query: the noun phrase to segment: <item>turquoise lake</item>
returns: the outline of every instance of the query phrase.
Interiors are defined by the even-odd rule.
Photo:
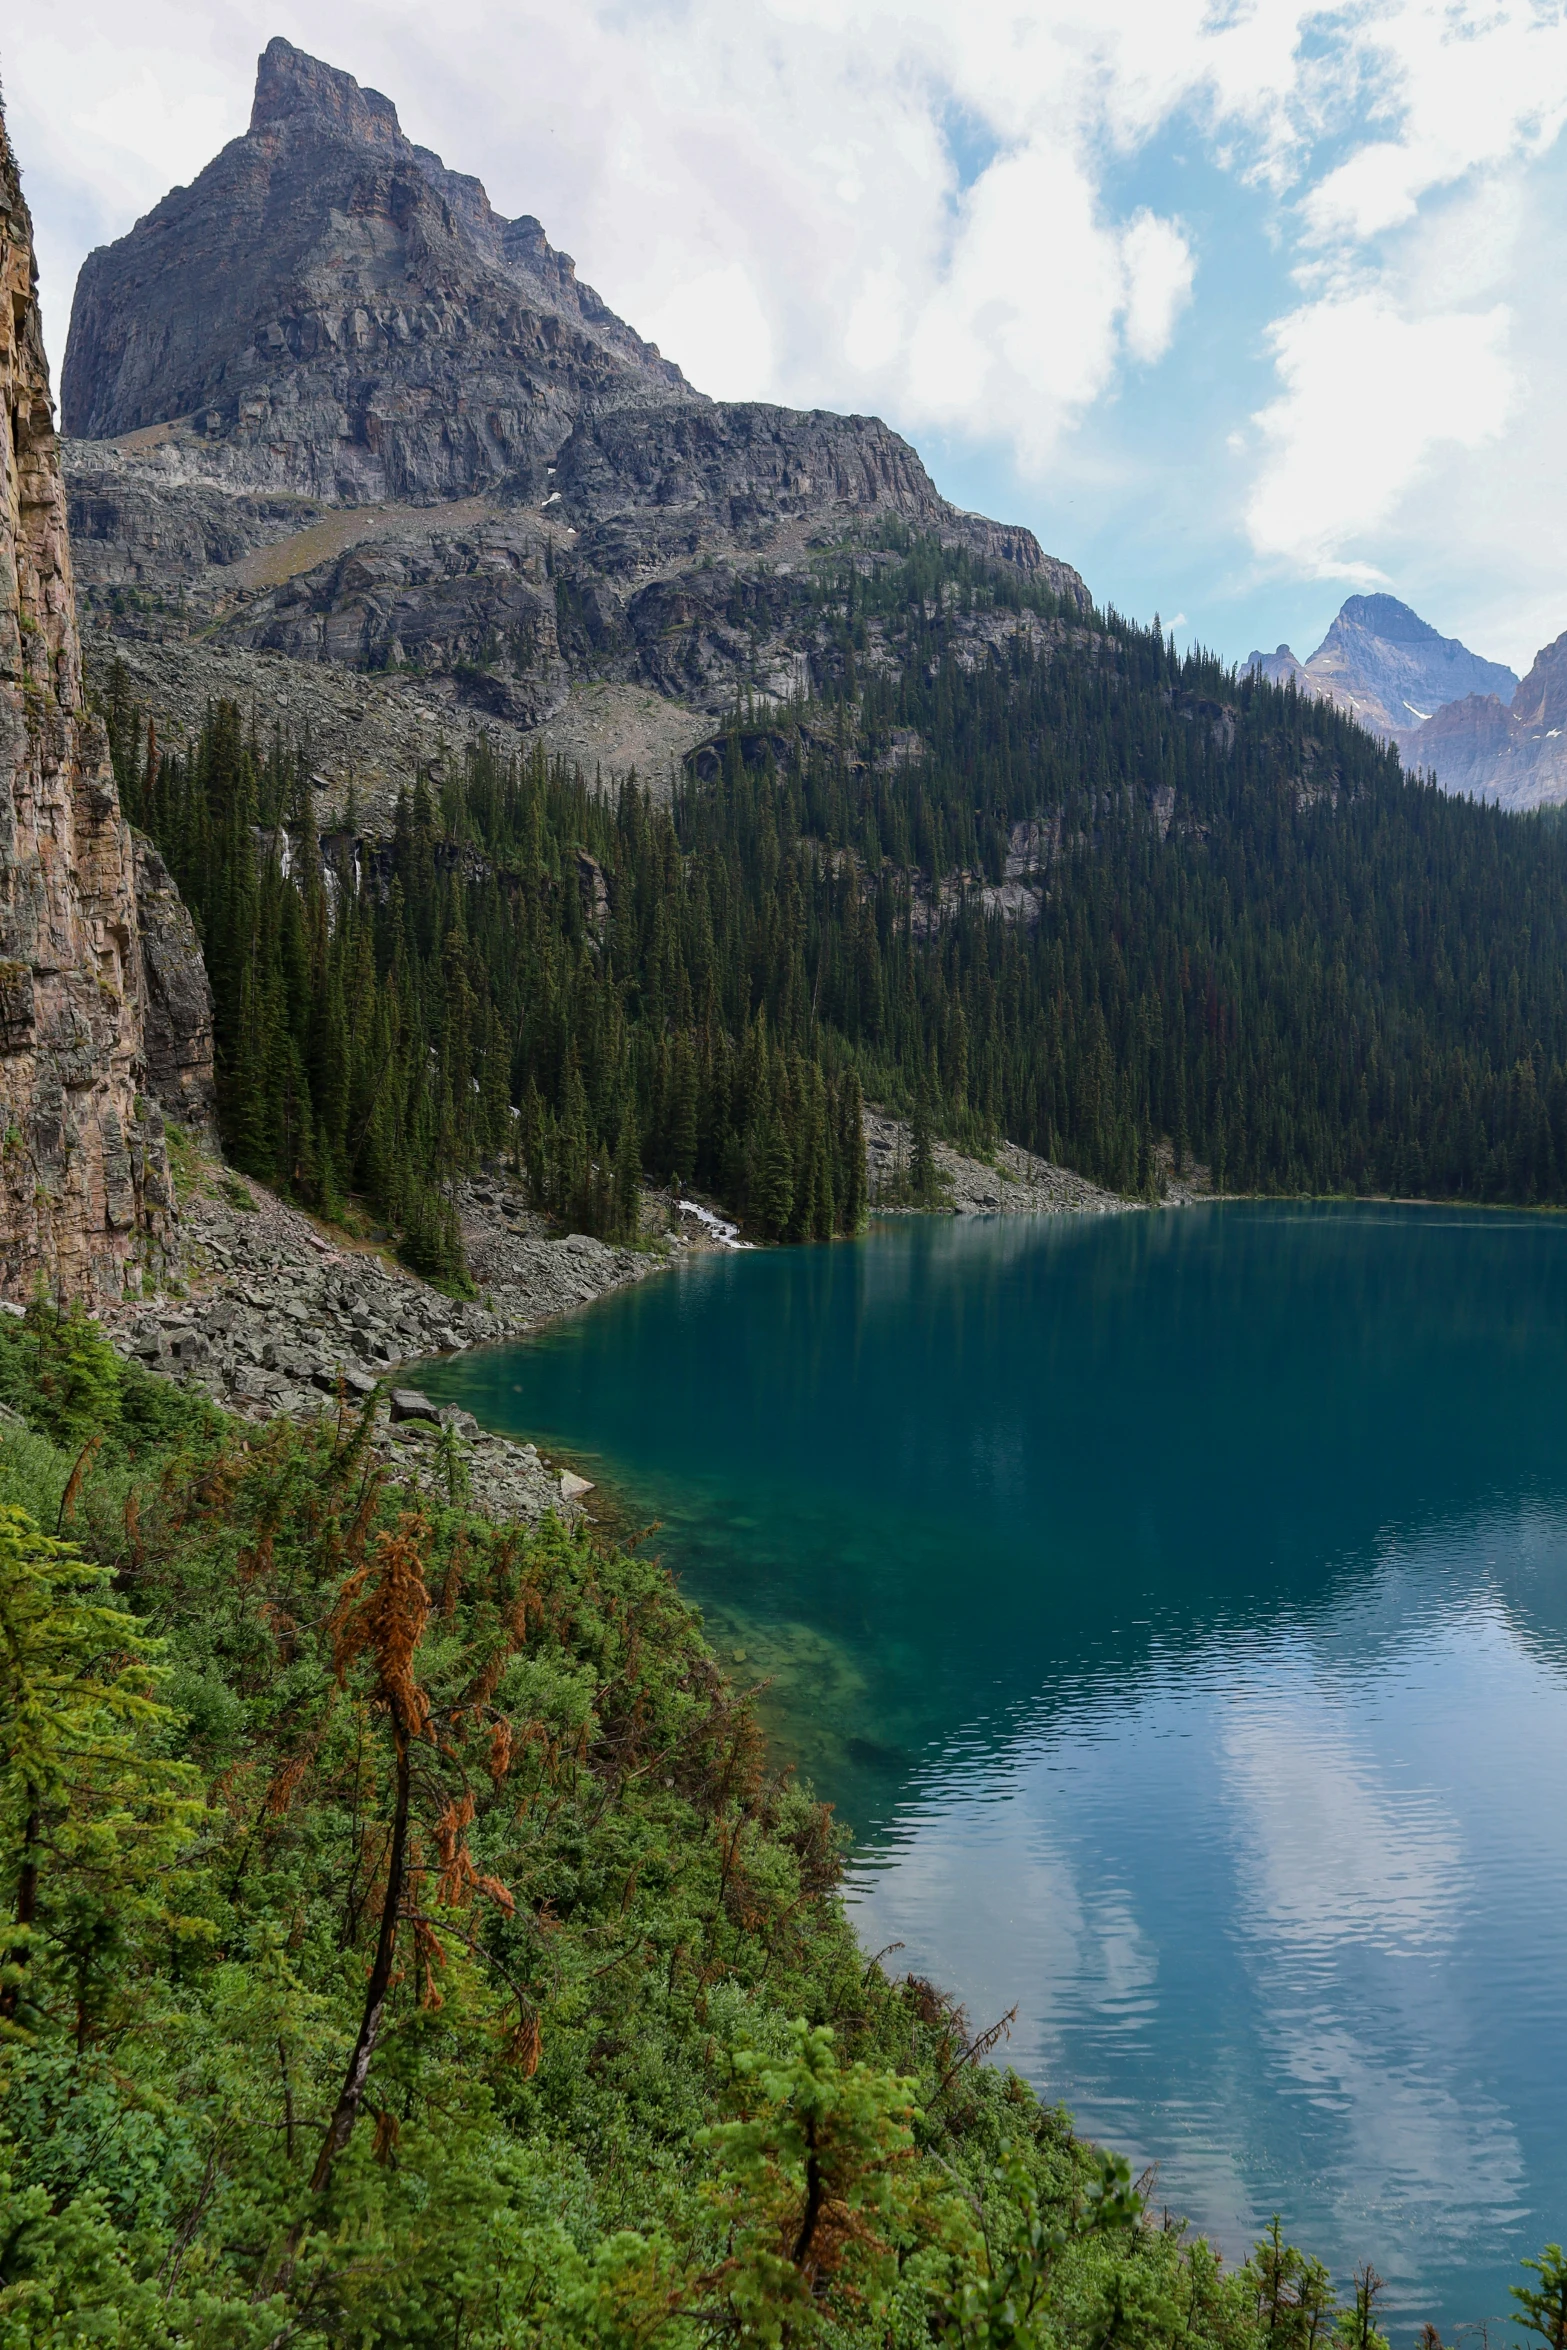
[[[1519,1214],[1241,1204],[1107,1218],[892,1221],[856,1245],[712,1256],[611,1298],[521,1346],[430,1366],[428,1389],[570,1458],[656,1536],[737,1679],[766,1678],[769,1725],[855,1832],[850,1891],[864,1944],[960,1993],[977,2025],[1018,2007],[1007,2058],[1092,2133],[1159,2171],[1153,2196],[1240,2253],[1273,2211],[1342,2278],[1369,2256],[1384,2276],[1395,2344],[1417,2325],[1506,2318],[1519,2258],[1567,2232],[1567,1221]]]

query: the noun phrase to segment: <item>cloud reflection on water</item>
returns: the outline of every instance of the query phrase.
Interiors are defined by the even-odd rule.
[[[979,2023],[1020,2003],[1010,2059],[1091,2130],[1161,2164],[1159,2195],[1239,2253],[1276,2207],[1306,2240],[1328,2211],[1339,2247],[1377,2257],[1400,2317],[1493,2318],[1504,2311],[1446,2307],[1444,2274],[1505,2265],[1562,2224],[1560,2212],[1530,2209],[1524,2138],[1539,2142],[1567,2052],[1553,1953],[1567,1946],[1567,1718],[1557,1628],[1527,1605],[1544,1569],[1553,1601],[1567,1554],[1567,1518],[1531,1507],[1393,1540],[1326,1606],[1294,1622],[1217,1630],[1204,1646],[1150,1655],[1143,1671],[1051,1692],[1004,1724],[973,1720],[925,1768],[852,1876],[860,1926],[871,1947],[902,1939],[898,1963],[963,1986]],[[1533,2078],[1511,2078],[1497,2048],[1522,2023],[1539,2035]]]

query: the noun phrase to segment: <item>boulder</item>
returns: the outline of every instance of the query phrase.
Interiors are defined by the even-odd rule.
[[[390,1411],[393,1422],[414,1421],[439,1422],[440,1414],[437,1408],[422,1392],[407,1388],[392,1389],[390,1396]]]

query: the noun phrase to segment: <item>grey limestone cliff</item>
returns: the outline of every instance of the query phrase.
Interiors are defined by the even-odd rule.
[[[580,414],[597,406],[696,398],[678,371],[616,319],[529,224],[499,220],[477,182],[463,182],[403,136],[390,102],[277,39],[261,58],[251,123],[188,187],[174,190],[120,241],[89,256],[78,281],[61,392],[65,430],[88,439],[115,438],[186,415],[225,453],[229,471],[265,486],[350,502],[455,496],[502,481],[531,490]]]
[[[1567,803],[1567,637],[1566,633],[1541,650],[1509,702],[1497,694],[1472,694],[1437,711],[1405,751],[1407,765],[1433,775],[1449,791],[1468,793],[1519,809]]]
[[[1302,664],[1284,644],[1273,655],[1252,652],[1245,667],[1280,684],[1292,677],[1300,690],[1339,705],[1372,731],[1404,748],[1439,709],[1466,696],[1510,695],[1518,682],[1512,669],[1473,653],[1457,639],[1445,638],[1408,606],[1388,594],[1370,594],[1347,598],[1315,652]]]
[[[1396,746],[1407,771],[1436,779],[1443,789],[1523,809],[1567,801],[1567,635],[1542,650],[1521,684],[1511,668],[1476,655],[1458,640],[1446,638],[1395,598],[1379,594],[1348,599],[1315,653],[1302,665],[1285,644],[1273,654],[1251,653],[1247,671],[1334,702]]]
[[[1473,653],[1457,639],[1448,639],[1394,597],[1379,594],[1348,598],[1307,667],[1319,691],[1348,708],[1367,725],[1399,741],[1446,704],[1470,694],[1510,694],[1518,682],[1513,670]]]
[[[170,885],[151,962],[144,952],[136,839],[120,813],[103,727],[84,707],[63,486],[38,315],[31,224],[5,128],[0,120],[0,1293],[24,1299],[40,1281],[58,1294],[102,1301],[119,1296],[137,1250],[169,1238],[173,1208],[161,1119],[150,1091],[149,1036],[157,1065],[181,1061],[180,1109],[211,1096],[211,1009],[194,932]],[[149,990],[161,984],[164,1009],[149,1023]]]

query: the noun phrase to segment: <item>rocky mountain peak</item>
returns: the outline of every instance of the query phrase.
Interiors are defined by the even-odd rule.
[[[1491,799],[1519,809],[1567,802],[1567,633],[1542,650],[1522,683],[1507,665],[1487,660],[1440,633],[1407,605],[1388,594],[1347,598],[1318,649],[1303,666],[1284,644],[1273,654],[1252,652],[1245,668],[1278,684],[1293,676],[1299,690],[1333,701],[1395,745],[1407,770],[1435,780],[1450,791]]]
[[[1347,598],[1330,628],[1325,643],[1356,630],[1392,643],[1438,645],[1457,641],[1442,639],[1438,631],[1411,608],[1391,595],[1379,593]]]
[[[1512,668],[1476,655],[1458,640],[1445,638],[1407,605],[1387,594],[1348,598],[1306,666],[1317,689],[1349,709],[1366,724],[1396,741],[1416,730],[1445,705],[1471,695],[1510,697],[1519,682]]]
[[[406,145],[394,104],[379,92],[362,87],[351,75],[306,54],[281,37],[274,37],[260,58],[248,136],[257,139],[287,123],[307,122],[365,145],[396,152]]]
[[[1448,639],[1400,599],[1380,592],[1346,599],[1315,652],[1302,665],[1285,645],[1274,655],[1253,652],[1246,669],[1280,683],[1292,675],[1299,689],[1338,704],[1364,725],[1406,751],[1420,727],[1446,706],[1471,696],[1510,698],[1518,680],[1511,668],[1476,655],[1456,639]]]
[[[1513,697],[1511,715],[1520,727],[1567,732],[1567,631],[1560,637],[1537,654],[1534,663]]]
[[[915,450],[880,419],[707,399],[584,284],[535,216],[502,216],[481,182],[406,139],[391,101],[279,39],[261,57],[250,129],[115,243],[90,255],[77,284],[64,377],[74,537],[95,659],[140,661],[137,645],[158,645],[136,674],[160,725],[197,726],[209,698],[247,686],[290,723],[308,705],[316,743],[342,742],[360,777],[395,795],[392,750],[365,760],[364,690],[339,681],[372,678],[395,757],[429,756],[451,724],[500,723],[524,736],[563,717],[579,684],[620,690],[637,757],[668,773],[671,704],[685,745],[745,695],[793,698],[835,657],[821,637],[811,550],[863,536],[869,560],[891,560],[885,529],[925,532],[1031,575],[1079,610],[1090,602],[1079,575],[1044,555],[1031,533],[958,511],[941,497]]]
[[[64,424],[71,435],[106,440],[161,426],[193,430],[227,480],[347,503],[452,498],[503,483],[525,495],[543,485],[547,462],[580,416],[610,408],[698,398],[677,368],[610,311],[531,218],[509,223],[494,211],[482,185],[406,139],[391,101],[278,39],[260,57],[251,123],[187,187],[175,189],[116,243],[90,254],[78,279],[62,381]]]
[[[1273,683],[1283,685],[1293,679],[1301,690],[1311,690],[1304,668],[1287,643],[1280,643],[1272,655],[1257,649],[1249,655],[1245,667],[1247,673],[1259,676]]]

